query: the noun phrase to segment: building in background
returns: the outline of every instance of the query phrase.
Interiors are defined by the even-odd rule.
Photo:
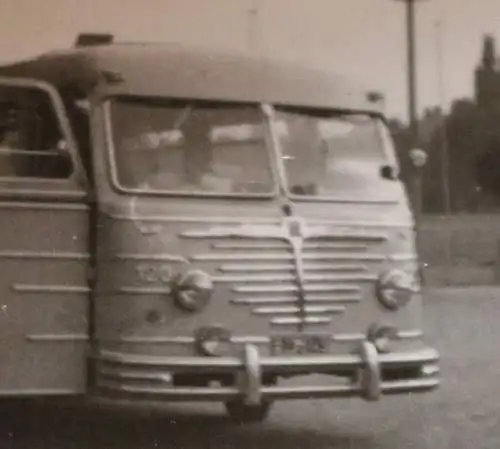
[[[483,42],[482,57],[475,71],[475,99],[478,107],[487,110],[500,105],[500,61],[496,54],[495,41],[491,35],[485,35]]]

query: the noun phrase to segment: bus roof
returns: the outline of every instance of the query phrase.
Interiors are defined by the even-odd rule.
[[[108,44],[47,53],[33,59],[0,66],[0,76],[28,78],[46,81],[54,85],[57,89],[83,97],[96,90],[103,95],[112,95],[116,94],[176,97],[294,105],[299,106],[379,112],[379,106],[368,98],[368,92],[336,74],[291,63],[199,48],[189,48],[172,44]]]

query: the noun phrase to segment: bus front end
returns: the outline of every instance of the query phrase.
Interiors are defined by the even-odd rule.
[[[349,397],[358,397],[372,401],[387,395],[431,391],[439,385],[438,353],[423,342],[421,283],[412,218],[397,171],[389,135],[382,120],[370,114],[222,102],[156,100],[124,97],[109,100],[104,109],[111,181],[107,200],[99,206],[95,341],[95,383],[100,392],[121,397],[144,397],[170,401],[216,401],[225,403],[229,414],[240,421],[263,420],[274,400]]]

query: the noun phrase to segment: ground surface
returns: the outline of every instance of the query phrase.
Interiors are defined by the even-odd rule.
[[[1,407],[0,448],[39,449],[43,448],[58,449],[128,449],[171,448],[263,449],[328,448],[359,449],[377,448],[460,449],[500,449],[500,360],[498,346],[500,339],[500,289],[483,288],[434,291],[427,299],[426,317],[428,339],[435,343],[442,356],[443,385],[438,391],[426,395],[390,398],[374,405],[355,400],[280,402],[266,424],[235,428],[225,420],[220,406],[173,406],[162,412],[147,411],[111,413],[107,410],[75,410],[71,408],[58,408],[53,404],[36,407],[21,406],[14,409],[7,403]]]
[[[434,285],[488,285],[495,284],[500,285],[500,264],[496,262],[500,259],[500,214],[463,214],[451,216],[424,215],[419,222],[419,251],[422,261],[427,264],[426,273],[427,281]]]

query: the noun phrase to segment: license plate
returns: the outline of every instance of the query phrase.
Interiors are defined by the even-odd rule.
[[[273,355],[295,355],[318,354],[323,354],[328,353],[330,349],[331,337],[330,335],[281,335],[272,337],[271,342],[271,351]]]

